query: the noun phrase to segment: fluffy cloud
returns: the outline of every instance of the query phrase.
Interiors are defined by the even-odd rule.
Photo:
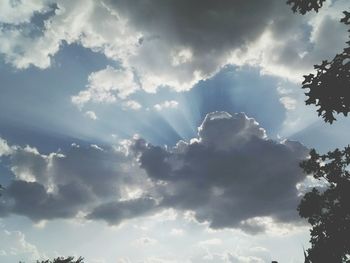
[[[9,159],[15,179],[7,188],[4,194],[5,206],[1,209],[7,213],[14,213],[24,215],[36,221],[46,219],[75,217],[79,212],[85,214],[87,219],[102,220],[114,225],[133,218],[154,214],[170,208],[182,211],[193,211],[196,220],[200,222],[208,222],[212,228],[239,228],[250,233],[260,232],[275,222],[294,222],[297,218],[298,191],[296,185],[305,178],[298,164],[307,156],[308,150],[298,142],[288,141],[278,142],[268,139],[265,130],[253,119],[247,117],[244,113],[230,114],[226,112],[215,112],[207,115],[198,130],[198,137],[187,142],[179,141],[173,148],[154,146],[137,137],[130,141],[123,141],[118,147],[80,146],[75,144],[66,152],[58,152],[44,155],[34,148],[29,147],[9,146],[12,150]]]
[[[134,75],[130,70],[115,69],[111,67],[107,67],[106,69],[93,73],[89,76],[88,81],[87,90],[81,92],[76,96],[72,96],[72,102],[80,107],[86,103],[90,101],[95,102],[113,102],[117,100],[117,98],[121,99],[125,99],[129,95],[136,91],[139,87],[134,80]]]
[[[135,110],[140,110],[142,107],[142,105],[136,101],[134,100],[129,100],[122,103],[122,105],[123,109],[128,110],[128,109]]]
[[[98,118],[95,112],[93,111],[86,111],[85,114],[85,116],[93,120],[97,120]]]
[[[35,11],[36,12],[41,13],[46,11],[49,1],[31,0],[25,1],[0,1],[0,22],[2,23],[13,24],[17,25],[22,23],[29,22]]]
[[[156,182],[163,182],[157,187],[161,197],[160,206],[171,207],[183,210],[191,210],[195,212],[195,216],[198,221],[207,221],[212,228],[240,227],[250,232],[258,232],[264,230],[264,226],[260,224],[253,218],[260,217],[271,217],[274,221],[289,222],[298,218],[296,208],[298,201],[298,193],[296,184],[305,178],[298,164],[303,159],[307,157],[307,149],[298,142],[289,141],[277,142],[267,139],[265,132],[255,120],[247,118],[243,113],[231,115],[224,112],[209,113],[199,129],[198,138],[192,139],[190,143],[180,141],[174,148],[169,149],[151,145],[141,139],[135,142],[133,149],[138,156],[141,167],[147,171],[148,176]]]
[[[4,155],[9,155],[12,151],[12,150],[8,144],[7,141],[3,140],[5,139],[0,138],[0,157]]]
[[[52,62],[52,58],[59,49],[63,41],[69,44],[74,43],[79,43],[83,46],[90,49],[103,52],[109,57],[119,58],[131,52],[140,35],[130,31],[127,27],[125,19],[119,18],[117,13],[105,6],[104,2],[98,2],[90,0],[68,1],[61,0],[53,1],[41,2],[46,4],[46,8],[52,13],[41,28],[42,32],[34,37],[28,34],[28,30],[23,30],[24,24],[19,27],[12,27],[0,26],[0,50],[4,55],[7,62],[18,68],[27,68],[31,65],[41,68],[46,68],[50,66]],[[33,10],[30,18],[33,18],[35,14]]]
[[[125,72],[110,67],[101,72],[93,73],[86,90],[73,97],[73,102],[80,105],[89,101],[95,102],[110,101],[119,96],[126,96],[134,91],[138,84],[143,89],[149,92],[155,92],[159,86],[169,86],[178,91],[188,90],[200,80],[210,77],[228,63],[258,65],[266,72],[294,79],[325,56],[332,56],[337,49],[341,49],[346,39],[346,29],[338,22],[345,0],[338,1],[330,8],[324,7],[318,15],[300,16],[293,13],[284,1],[277,0],[231,1],[222,2],[206,0],[202,1],[195,0],[163,1],[159,0],[147,1],[106,0],[102,1],[83,0],[75,1],[56,0],[47,2],[29,1],[27,10],[22,22],[28,21],[39,12],[52,12],[45,22],[41,33],[34,36],[22,28],[0,26],[0,52],[4,54],[6,61],[19,68],[26,68],[31,65],[43,68],[50,66],[52,58],[59,49],[63,41],[69,43],[78,43],[82,46],[104,54],[121,65]],[[2,13],[3,20],[16,25],[19,19],[9,17],[16,12],[6,7]],[[96,77],[103,73],[109,77],[100,84],[91,80]],[[131,72],[135,72],[137,79],[136,83],[131,77]],[[5,6],[10,6],[10,1],[5,1]]]
[[[154,105],[154,108],[158,111],[162,111],[164,109],[174,109],[178,107],[178,102],[174,100],[170,100],[172,101],[165,101],[161,103],[157,104]]]

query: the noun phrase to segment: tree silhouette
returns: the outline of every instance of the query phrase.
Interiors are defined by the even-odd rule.
[[[314,104],[318,107],[318,115],[323,117],[325,121],[331,123],[335,120],[334,113],[343,113],[346,117],[350,111],[350,41],[347,41],[348,47],[345,48],[341,54],[337,54],[331,62],[325,60],[319,65],[314,66],[317,72],[317,75],[311,74],[304,76],[303,89],[309,89],[309,92],[305,93],[309,98],[305,101],[307,105]],[[347,25],[350,25],[350,13],[344,10],[345,17],[341,19],[341,22]]]
[[[306,218],[312,227],[310,231],[311,237],[311,248],[304,252],[305,259],[305,263],[317,263],[321,262],[344,263],[350,263],[350,175],[349,171],[350,163],[350,145],[342,150],[336,149],[324,155],[319,155],[315,150],[311,150],[309,159],[300,164],[306,174],[312,174],[315,179],[322,181],[325,185],[321,189],[313,188],[311,192],[305,194],[300,203],[298,209],[300,216]],[[333,60],[329,62],[326,60],[319,65],[314,66],[318,74],[311,74],[304,76],[303,89],[309,89],[309,92],[305,93],[309,98],[305,101],[307,105],[313,104],[318,107],[318,115],[322,117],[325,122],[333,123],[335,113],[347,116],[350,111],[350,40],[342,53],[335,56]],[[286,2],[292,6],[292,10],[303,14],[314,9],[317,13],[325,0],[289,0]],[[344,11],[345,16],[339,21],[350,26],[350,12]]]
[[[304,14],[309,11],[314,10],[317,12],[322,6],[324,1],[326,0],[288,0],[287,3],[288,4],[292,6],[293,13],[294,12],[298,12],[302,14]]]
[[[307,250],[307,257],[308,262],[331,262],[333,263],[350,262],[350,173],[348,169],[350,162],[350,145],[343,150],[336,149],[324,155],[319,155],[314,149],[310,153],[310,159],[300,163],[306,174],[312,174],[316,179],[321,180],[327,184],[326,189],[317,189],[315,188],[304,196],[298,208],[300,216],[306,218],[313,228],[310,230],[311,238],[311,248]]]
[[[315,65],[316,74],[311,74],[304,76],[303,89],[309,89],[309,92],[305,93],[309,98],[305,101],[307,105],[313,104],[318,107],[318,115],[322,117],[326,122],[332,123],[337,118],[333,117],[335,113],[339,114],[341,113],[346,117],[350,111],[350,41],[348,41],[346,46],[341,54],[336,54],[332,61],[325,60],[319,65]],[[317,12],[325,0],[288,0],[287,3],[291,5],[294,12],[298,12],[304,14],[309,11],[314,10]],[[344,11],[344,17],[339,21],[347,25],[350,25],[350,12]]]
[[[56,258],[51,261],[52,260],[37,261],[37,263],[84,263],[82,257],[79,257],[79,258],[75,260],[74,257],[69,257],[65,258],[63,257],[59,257],[57,258]]]

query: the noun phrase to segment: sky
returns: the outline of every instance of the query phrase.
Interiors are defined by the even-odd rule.
[[[28,262],[60,256],[83,256],[88,263],[220,263],[303,262],[303,248],[308,248],[309,228],[307,222],[299,217],[296,208],[303,194],[317,183],[302,171],[298,164],[307,157],[311,147],[323,152],[347,145],[350,120],[338,116],[334,125],[326,124],[317,116],[316,107],[305,105],[306,96],[301,88],[302,76],[313,71],[313,65],[333,57],[342,50],[347,40],[347,28],[339,22],[348,5],[348,0],[327,1],[318,13],[294,14],[285,2],[280,0],[176,0],[1,0],[0,6],[0,184],[5,188],[0,199],[0,262]]]

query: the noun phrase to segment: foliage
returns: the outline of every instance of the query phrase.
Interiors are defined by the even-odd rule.
[[[325,121],[331,123],[335,120],[334,113],[343,113],[346,117],[350,111],[350,41],[347,41],[348,47],[344,48],[343,52],[335,56],[333,60],[329,62],[325,60],[319,65],[315,65],[314,67],[317,71],[317,75],[311,74],[304,76],[303,89],[309,89],[309,93],[304,93],[309,97],[306,101],[306,105],[313,104],[319,107],[318,110],[318,115],[323,117]],[[350,25],[350,13],[345,11],[344,10],[345,17],[340,21],[346,25]]]
[[[322,6],[324,1],[326,0],[288,0],[287,3],[288,4],[292,6],[293,13],[294,12],[298,12],[302,14],[304,14],[309,11],[314,10],[317,12]]]
[[[335,113],[339,114],[341,113],[346,117],[350,111],[350,40],[345,44],[347,44],[342,53],[336,55],[331,62],[325,60],[319,65],[315,65],[314,67],[317,73],[304,76],[303,89],[309,89],[309,92],[305,93],[309,98],[305,101],[307,105],[313,104],[318,107],[318,115],[322,117],[326,122],[332,123],[337,118],[333,117]],[[287,4],[291,5],[294,12],[298,12],[304,14],[312,10],[318,11],[326,0],[288,0]],[[344,11],[345,17],[339,21],[350,26],[350,12]]]
[[[84,263],[82,257],[80,257],[76,260],[75,261],[74,257],[69,257],[65,258],[63,257],[60,257],[53,259],[53,261],[49,260],[41,261],[37,261],[37,263]]]
[[[325,181],[328,186],[324,189],[317,189],[315,188],[304,196],[298,208],[300,216],[307,219],[312,226],[310,231],[311,237],[311,248],[307,250],[306,261],[315,263],[324,262],[341,263],[343,262],[350,263],[350,173],[348,169],[350,164],[350,145],[343,150],[336,149],[324,155],[319,155],[314,149],[310,153],[310,159],[304,161],[300,164],[305,173],[313,175],[316,179]]]
[[[312,174],[316,179],[325,181],[328,186],[321,189],[315,188],[304,196],[298,208],[300,216],[306,218],[313,228],[310,230],[311,238],[311,248],[304,252],[305,259],[305,263],[317,263],[321,262],[344,263],[350,263],[350,175],[349,171],[350,163],[350,148],[349,146],[342,150],[337,149],[324,155],[319,155],[314,149],[310,153],[310,158],[300,164],[306,174]],[[337,54],[331,62],[325,60],[319,65],[314,66],[317,72],[317,75],[311,74],[304,76],[303,89],[309,89],[309,92],[305,93],[309,98],[306,101],[306,105],[313,104],[318,107],[318,115],[322,117],[326,122],[333,123],[335,113],[347,116],[350,111],[350,41],[347,41],[347,46],[341,54]],[[312,10],[318,11],[322,6],[325,0],[288,0],[287,3],[291,5],[294,12],[298,12],[302,14]],[[350,25],[350,12],[344,11],[345,17],[340,20],[343,24]]]

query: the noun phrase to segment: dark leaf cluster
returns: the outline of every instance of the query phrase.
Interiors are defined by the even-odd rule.
[[[334,114],[338,114],[342,113],[346,117],[350,111],[350,41],[348,41],[346,47],[341,54],[337,54],[331,62],[325,60],[319,65],[314,66],[317,72],[317,75],[311,74],[305,76],[302,84],[304,89],[309,89],[309,91],[305,93],[308,97],[306,101],[306,105],[315,104],[318,108],[318,115],[322,117],[326,122],[332,123],[335,119]],[[340,21],[346,25],[350,25],[350,13],[344,10],[345,17]]]
[[[287,4],[292,6],[293,13],[294,12],[298,12],[302,14],[304,14],[309,11],[314,10],[317,12],[322,6],[324,1],[326,0],[288,0],[287,3]]]
[[[79,257],[79,258],[75,260],[74,257],[69,257],[65,258],[63,257],[60,257],[56,258],[52,260],[37,261],[37,263],[84,263],[82,257]]]
[[[316,179],[325,181],[327,187],[319,189],[315,188],[304,196],[298,208],[299,213],[301,217],[306,218],[312,227],[310,231],[311,237],[311,247],[307,251],[306,262],[319,263],[317,262],[350,263],[350,174],[349,170],[350,160],[350,145],[343,150],[336,149],[324,155],[319,155],[314,149],[310,153],[310,159],[304,161],[300,164],[305,173],[313,175]]]

